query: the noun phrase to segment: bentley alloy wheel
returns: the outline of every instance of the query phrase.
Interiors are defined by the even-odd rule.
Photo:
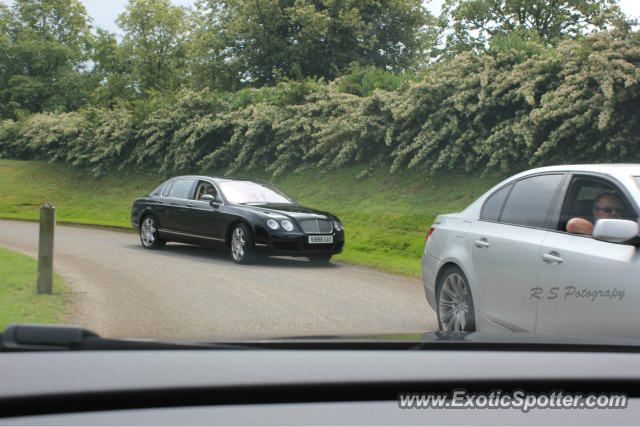
[[[144,248],[151,249],[157,249],[165,245],[165,242],[159,237],[156,225],[154,219],[150,216],[146,216],[143,220],[140,230],[140,238]]]
[[[254,257],[254,245],[252,236],[247,226],[243,224],[237,224],[234,229],[231,236],[231,252],[234,262],[241,264],[246,264],[252,261]]]

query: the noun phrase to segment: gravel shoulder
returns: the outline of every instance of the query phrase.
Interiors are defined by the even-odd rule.
[[[363,268],[331,262],[325,266],[314,266],[305,260],[285,258],[263,258],[256,265],[242,266],[233,263],[228,253],[219,250],[172,243],[157,252],[143,249],[137,235],[110,231],[74,227],[56,226],[54,264],[55,272],[64,278],[71,292],[71,314],[68,323],[80,324],[106,337],[206,334],[214,336],[290,334],[299,333],[362,333],[423,332],[437,330],[437,317],[427,303],[421,281],[382,273]],[[34,223],[0,220],[0,247],[19,252],[37,258],[38,224]]]

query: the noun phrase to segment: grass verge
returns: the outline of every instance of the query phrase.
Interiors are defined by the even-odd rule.
[[[37,270],[37,261],[30,257],[19,253],[0,248],[0,330],[4,330],[10,323],[64,323],[67,315],[66,296],[67,289],[62,279],[54,274],[54,286],[52,295],[40,295],[36,294]]]
[[[363,167],[351,167],[328,173],[313,171],[290,173],[274,178],[267,172],[245,171],[236,175],[269,180],[278,185],[303,205],[331,212],[338,216],[344,224],[347,242],[344,253],[333,258],[338,261],[369,266],[382,271],[413,277],[420,277],[420,261],[427,231],[438,214],[459,212],[487,190],[505,178],[498,175],[465,174],[455,171],[446,171],[434,176],[425,176],[419,172],[404,170],[390,175],[387,168],[374,170],[364,178],[356,179]],[[130,228],[129,216],[133,201],[153,190],[164,179],[156,172],[113,172],[99,179],[89,175],[83,169],[66,164],[0,159],[0,182],[4,182],[0,194],[0,218],[36,220],[39,216],[39,205],[50,203],[57,207],[57,219],[59,223],[68,223]],[[210,175],[224,175],[224,170],[214,171]]]

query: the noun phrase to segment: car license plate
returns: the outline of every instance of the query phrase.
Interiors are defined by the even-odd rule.
[[[309,236],[309,243],[312,244],[333,243],[333,236]]]

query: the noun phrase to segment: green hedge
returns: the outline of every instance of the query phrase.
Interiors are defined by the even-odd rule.
[[[111,168],[154,167],[169,175],[225,167],[231,172],[239,168],[263,168],[277,174],[285,170],[328,169],[354,164],[363,164],[363,175],[370,166],[388,165],[391,171],[406,167],[430,171],[445,167],[472,169],[497,167],[505,171],[547,164],[638,161],[640,130],[640,33],[613,31],[593,34],[582,39],[565,41],[554,50],[513,39],[502,40],[481,54],[465,53],[448,63],[429,66],[421,76],[394,78],[358,71],[333,82],[311,81],[280,83],[276,88],[248,89],[237,93],[185,92],[157,103],[149,114],[120,107],[109,109],[90,108],[80,113],[36,114],[16,122],[6,121],[0,124],[0,157],[65,161],[90,166],[97,176]]]

